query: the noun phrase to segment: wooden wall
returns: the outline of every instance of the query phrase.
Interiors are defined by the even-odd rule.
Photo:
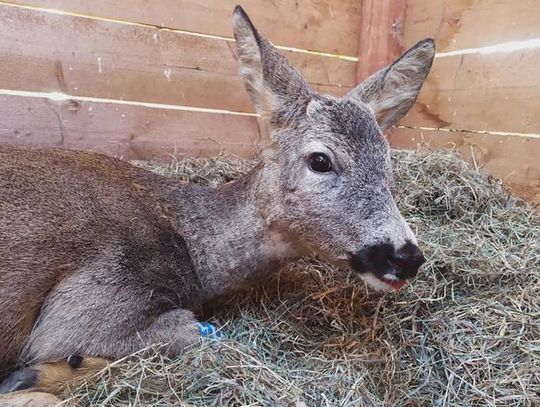
[[[222,151],[250,157],[261,137],[250,100],[239,77],[231,26],[231,16],[236,0],[22,0],[0,2],[0,112],[1,116],[0,141],[51,145],[100,151],[130,159],[163,158],[182,153],[213,155]],[[356,61],[338,56],[356,56],[360,26],[360,4],[358,0],[326,0],[286,1],[244,0],[242,4],[263,33],[278,46],[292,48],[283,52],[316,89],[335,95],[344,94],[356,81]],[[72,96],[66,100],[48,98],[50,91]]]
[[[0,0],[0,142],[29,143],[99,151],[129,159],[165,158],[182,153],[209,155],[225,152],[251,158],[262,137],[249,98],[238,75],[230,18],[236,0]],[[439,50],[432,72],[415,106],[392,133],[391,142],[396,148],[416,148],[421,145],[454,146],[490,174],[503,179],[516,193],[533,202],[540,203],[540,46],[517,50],[496,50],[485,54],[485,47],[513,41],[540,39],[540,0],[275,0],[242,0],[242,4],[264,35],[275,43],[317,90],[340,96],[373,71],[422,38],[434,36]]]
[[[392,142],[396,147],[415,148],[420,144],[455,146],[486,172],[500,178],[518,194],[534,203],[540,203],[540,0],[407,0],[402,41],[404,47],[410,46],[420,39],[430,36],[436,39],[438,53],[431,73],[415,107],[401,122],[402,127],[394,131]],[[518,41],[513,46],[526,46],[522,41],[538,39],[529,43],[530,48],[513,50],[508,44],[502,49],[501,44]]]

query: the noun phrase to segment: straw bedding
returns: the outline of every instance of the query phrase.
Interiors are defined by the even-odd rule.
[[[166,406],[444,406],[540,406],[540,218],[534,210],[510,195],[498,182],[484,177],[450,151],[394,152],[394,163],[399,207],[417,234],[429,260],[414,283],[399,293],[374,293],[355,277],[314,259],[305,259],[286,268],[259,287],[235,297],[211,320],[220,326],[224,337],[220,342],[205,340],[176,360],[165,360],[152,348],[117,363],[94,379],[66,391],[71,405]],[[236,178],[249,169],[252,163],[219,158],[214,160],[184,159],[166,166],[138,163],[155,171],[189,181],[215,185]]]

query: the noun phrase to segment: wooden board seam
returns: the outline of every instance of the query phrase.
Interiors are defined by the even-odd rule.
[[[219,109],[194,107],[190,106],[166,104],[146,102],[126,100],[103,98],[80,96],[74,96],[59,92],[46,92],[24,91],[18,90],[0,89],[0,95],[15,96],[38,98],[54,101],[79,101],[99,103],[110,104],[114,104],[145,107],[157,109],[175,110],[197,112],[205,113],[224,114],[255,117],[259,117],[256,113],[238,112]]]
[[[97,16],[94,16],[54,9],[25,5],[12,3],[8,1],[0,1],[0,5],[36,11],[58,15],[62,15],[82,18],[118,24],[139,27],[149,28],[176,33],[185,35],[189,35],[209,39],[231,42],[235,42],[234,38],[185,30],[178,29],[171,27],[146,23],[134,22]],[[312,50],[273,44],[278,49],[286,51],[315,55],[323,57],[339,59],[354,62],[358,62],[358,58],[354,56],[344,55]]]
[[[498,44],[481,47],[472,48],[468,48],[452,51],[437,53],[435,58],[440,58],[457,56],[475,54],[490,54],[500,52],[511,52],[532,49],[536,49],[540,48],[540,38],[532,38],[532,39],[504,42],[498,43]]]
[[[174,154],[189,154],[211,156],[225,153],[251,158],[262,140],[260,129],[255,117],[223,114],[216,115],[202,112],[154,109],[142,106],[116,105],[75,100],[57,101],[42,98],[5,95],[0,95],[0,110],[3,120],[0,130],[0,143],[50,146],[95,151],[132,159],[166,158]]]
[[[416,130],[435,131],[449,132],[464,133],[483,134],[488,135],[505,136],[509,136],[529,138],[540,138],[540,134],[532,133],[507,132],[497,131],[489,131],[466,129],[440,128],[436,128],[421,126],[412,126],[400,125],[394,127],[399,128]]]

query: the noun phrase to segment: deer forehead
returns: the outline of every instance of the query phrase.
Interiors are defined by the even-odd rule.
[[[382,135],[371,110],[366,105],[352,101],[317,97],[307,104],[305,118],[292,129],[283,129],[275,134],[278,147],[289,156],[299,154],[303,155],[313,152],[323,152],[333,156],[337,155],[339,159],[358,159],[361,155],[364,160],[368,158],[376,161],[381,159],[385,160],[388,152],[388,144]]]
[[[363,139],[365,140],[367,136],[371,136],[375,142],[381,139],[380,132],[374,116],[371,110],[367,105],[346,99],[338,100],[327,98],[315,98],[307,106],[306,113],[308,124],[321,133],[329,133],[340,136],[339,139],[353,142]]]

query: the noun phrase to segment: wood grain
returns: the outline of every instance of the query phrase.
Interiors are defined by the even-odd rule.
[[[261,138],[255,117],[149,108],[116,104],[90,103],[73,100],[65,102],[55,102],[40,98],[0,95],[0,115],[3,119],[0,128],[0,143],[10,143],[51,146],[96,151],[127,159],[153,159],[168,160],[176,154],[187,154],[199,156],[214,156],[221,152],[251,159]]]
[[[358,57],[359,58],[357,76],[359,82],[365,79],[373,73],[399,57],[403,50],[402,44],[399,38],[402,36],[403,22],[405,16],[406,0],[364,0],[362,3],[362,26],[360,36],[360,47]]]
[[[464,130],[540,134],[540,103],[538,103],[539,92],[538,87],[523,87],[521,88],[492,88],[457,90],[439,90],[435,92],[427,91],[420,95],[414,108],[402,119],[401,124],[416,127],[446,128]]]
[[[496,132],[540,134],[540,103],[537,98],[540,87],[540,48],[490,53],[474,53],[437,58],[415,106],[401,123],[408,126]],[[406,47],[425,37],[435,37],[438,53],[490,46],[505,42],[540,38],[540,5],[537,0],[514,1],[510,0],[435,0],[431,1],[409,0],[407,4],[405,24],[404,41]]]
[[[530,133],[540,134],[540,103],[538,98],[540,86],[540,71],[537,67],[540,62],[540,49],[505,53],[464,55],[455,57],[437,58],[415,106],[407,116],[402,120],[401,124],[417,127],[428,127],[499,132]]]
[[[453,83],[446,86],[439,82],[438,85],[439,89],[468,89],[491,88],[511,88],[540,86],[540,49],[530,49],[510,52],[487,54],[473,54],[437,59],[433,69],[432,74]]]
[[[460,89],[458,90],[488,88],[508,88],[540,86],[540,71],[538,67],[540,63],[540,49],[530,49],[503,53],[481,54],[472,54],[440,58],[436,58],[425,85],[425,90],[429,87],[443,90]]]
[[[403,149],[415,149],[421,147],[443,147],[456,148],[467,160],[473,160],[481,167],[481,171],[500,179],[517,195],[534,204],[540,204],[540,138],[531,138],[471,133],[466,132],[430,131],[414,129],[396,128],[393,132],[391,144],[394,148]]]
[[[540,8],[537,0],[418,0],[408,0],[407,3],[403,43],[407,47],[426,37],[434,37],[438,47],[438,52],[443,52],[488,46],[510,41],[523,40],[540,37]]]
[[[235,5],[241,3],[261,33],[278,45],[345,55],[357,56],[359,32],[361,25],[360,0],[305,0],[301,1],[280,0],[271,2],[263,0],[245,0],[241,2],[230,0],[97,0],[18,0],[10,3],[57,9],[85,15],[142,23],[188,31],[232,38],[231,15]]]
[[[253,108],[238,73],[238,69],[233,42],[198,37],[145,27],[120,25],[115,23],[84,18],[52,14],[0,5],[0,56],[3,62],[0,68],[0,88],[16,90],[45,91],[58,91],[73,95],[204,107],[252,113]],[[332,91],[333,87],[351,86],[355,85],[356,67],[354,62],[304,53],[283,52],[314,86],[322,85],[329,93],[340,93],[339,89]]]

